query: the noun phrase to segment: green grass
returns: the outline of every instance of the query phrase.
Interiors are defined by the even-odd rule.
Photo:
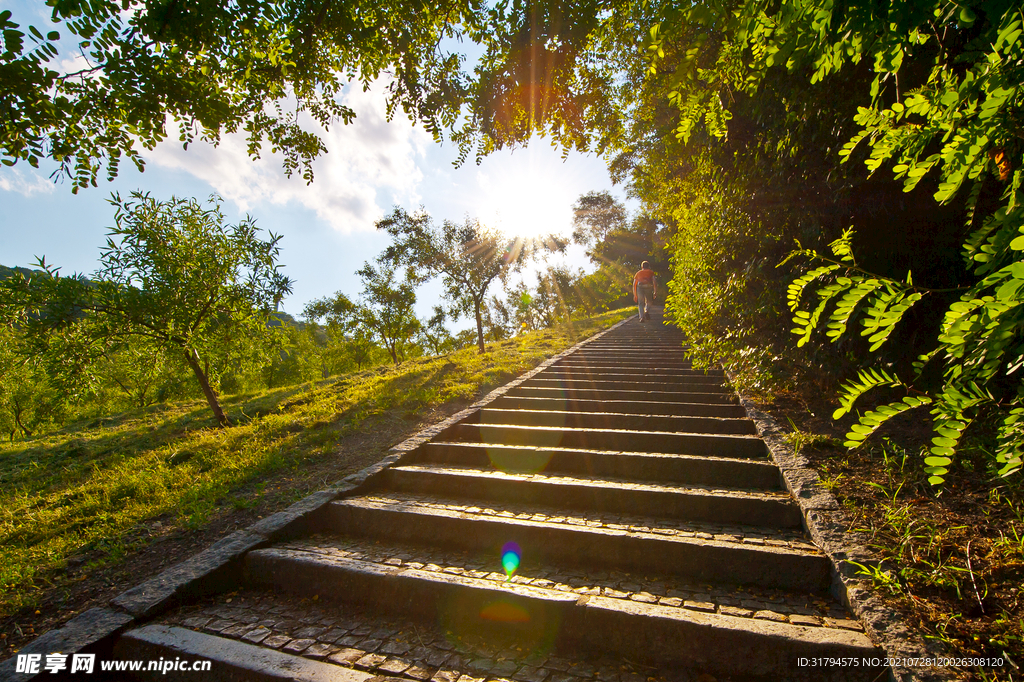
[[[204,401],[168,404],[74,424],[54,433],[0,445],[0,616],[8,616],[39,603],[41,591],[68,580],[63,570],[70,556],[87,557],[86,570],[122,561],[146,542],[145,524],[160,517],[179,527],[200,528],[219,510],[252,506],[254,496],[276,496],[282,506],[301,494],[282,483],[281,473],[328,459],[337,441],[385,418],[414,419],[426,409],[452,401],[473,399],[531,368],[549,356],[633,313],[631,307],[490,345],[484,355],[471,348],[445,356],[423,358],[335,377],[323,382],[226,397],[223,402],[234,426],[217,428]]]
[[[1024,569],[1024,501],[1015,482],[1005,483],[994,489],[986,479],[964,477],[948,484],[938,495],[919,466],[927,446],[919,454],[887,438],[863,451],[848,452],[829,464],[834,485],[853,521],[852,530],[865,534],[864,539],[881,563],[877,565],[857,565],[861,575],[889,595],[909,625],[920,630],[926,639],[938,641],[960,657],[1009,657],[1019,664],[1024,658],[1024,623],[1019,592]],[[1002,680],[1017,679],[1009,666],[1002,670],[988,671],[957,669],[963,675],[974,674],[973,679]],[[852,465],[846,473],[835,473],[847,464]]]

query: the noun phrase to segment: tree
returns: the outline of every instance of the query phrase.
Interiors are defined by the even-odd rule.
[[[319,366],[319,378],[327,378],[338,371],[349,360],[347,350],[355,334],[354,315],[356,305],[340,291],[333,296],[317,299],[308,303],[303,310],[305,324],[303,336],[308,340],[302,346],[304,355],[309,360],[315,358]],[[352,357],[359,367],[362,363],[362,357]]]
[[[1024,391],[1019,378],[1024,330],[1024,170],[1024,132],[1024,17],[1019,4],[997,0],[964,3],[918,2],[853,8],[818,0],[797,0],[787,3],[751,2],[737,12],[681,12],[675,26],[695,19],[725,35],[711,50],[702,70],[690,69],[688,82],[674,73],[672,103],[678,110],[678,132],[682,139],[702,131],[726,144],[735,130],[732,110],[789,115],[799,134],[777,137],[777,148],[795,156],[797,145],[828,145],[817,173],[832,180],[865,176],[858,189],[875,187],[897,220],[861,215],[835,200],[823,202],[841,210],[842,223],[829,235],[800,237],[813,248],[798,247],[799,271],[792,273],[786,302],[794,315],[799,346],[808,346],[816,327],[827,325],[827,337],[856,359],[857,376],[842,387],[837,417],[852,410],[859,397],[876,389],[894,389],[899,399],[862,414],[848,436],[847,445],[855,448],[890,417],[927,406],[932,415],[936,437],[925,463],[931,482],[941,485],[968,428],[975,422],[995,424],[992,470],[1004,477],[1024,469]],[[700,50],[696,40],[671,26],[651,30],[657,52]],[[839,125],[812,138],[815,125],[802,120],[809,111],[818,119],[839,116]],[[804,310],[801,295],[813,282],[816,299]],[[823,255],[814,243],[830,242],[832,255]],[[852,102],[838,101],[835,94],[853,90]],[[745,95],[728,101],[722,95],[726,89]],[[815,184],[800,177],[800,190]]]
[[[579,197],[573,207],[573,230],[572,237],[575,242],[588,248],[588,255],[593,258],[593,246],[605,240],[610,233],[626,229],[627,217],[625,206],[614,198],[608,191],[591,191]]]
[[[363,268],[357,271],[363,281],[362,301],[356,310],[356,318],[360,324],[376,333],[396,365],[406,358],[410,342],[420,331],[421,325],[414,312],[416,298],[414,281],[408,277],[406,281],[395,284],[395,268],[386,266],[379,269],[365,262]]]
[[[492,341],[502,341],[512,336],[516,330],[514,326],[514,310],[508,306],[505,300],[493,294],[483,308],[483,320],[487,330],[487,337]]]
[[[73,178],[72,191],[95,183],[101,169],[112,179],[124,157],[143,169],[140,149],[151,149],[168,136],[168,119],[177,125],[176,137],[186,146],[198,138],[217,144],[223,134],[245,130],[251,157],[259,157],[263,143],[283,154],[286,174],[300,169],[305,180],[312,181],[311,161],[326,150],[318,136],[301,125],[305,116],[325,128],[338,121],[349,123],[356,114],[338,100],[344,86],[364,87],[385,73],[390,78],[388,115],[400,107],[438,137],[443,127],[454,125],[467,92],[460,56],[441,49],[441,41],[458,35],[477,36],[484,30],[485,7],[474,0],[451,0],[445,3],[352,1],[202,3],[99,0],[95,2],[52,2],[51,29],[19,25],[9,9],[0,13],[0,159],[7,166],[23,161],[35,167],[47,157],[58,164],[57,176]]]
[[[570,322],[574,313],[588,309],[579,283],[582,277],[582,270],[575,273],[565,265],[549,266],[545,270],[537,273],[536,295],[532,303],[547,327],[554,326],[560,318],[564,318],[566,322]]]
[[[291,280],[278,271],[279,235],[260,240],[254,220],[248,216],[235,226],[226,225],[218,197],[212,197],[209,209],[194,199],[159,200],[135,191],[127,202],[114,195],[115,222],[100,258],[101,266],[91,281],[79,276],[61,277],[58,270],[40,261],[43,274],[26,277],[20,273],[3,282],[2,295],[37,350],[60,361],[75,354],[53,352],[63,343],[81,357],[60,373],[67,374],[102,354],[106,345],[118,340],[141,337],[164,351],[180,354],[189,366],[220,425],[229,424],[210,379],[210,353],[230,347],[235,338],[253,339],[268,334],[267,320],[277,304],[291,289]]]
[[[103,383],[108,385],[113,384],[120,391],[133,407],[146,407],[155,402],[159,382],[166,376],[169,363],[166,354],[161,351],[159,345],[146,338],[137,338],[120,341],[107,350],[99,360],[97,369]]]
[[[346,338],[355,360],[360,367],[370,356],[372,334],[377,336],[395,364],[405,359],[412,339],[421,331],[422,325],[415,316],[414,307],[416,299],[414,282],[408,279],[395,285],[395,267],[376,268],[367,262],[358,272],[363,282],[361,299],[354,301],[340,291],[332,296],[310,302],[303,311],[306,319],[314,323],[323,319],[332,333]]]
[[[436,355],[455,350],[455,340],[445,325],[446,315],[442,306],[435,306],[433,315],[421,329],[420,335],[422,344],[431,354]]]
[[[41,425],[61,418],[64,411],[63,393],[55,390],[48,384],[45,365],[40,357],[30,353],[24,353],[20,347],[23,341],[13,325],[0,322],[0,433],[7,434],[12,441],[20,434],[25,437],[31,437]]]
[[[404,265],[417,282],[441,276],[449,312],[455,319],[472,311],[476,323],[478,348],[481,353],[485,352],[483,311],[488,289],[495,280],[505,283],[511,273],[519,270],[540,248],[563,249],[564,243],[553,237],[543,240],[509,239],[499,232],[486,227],[477,220],[467,218],[461,225],[445,220],[440,227],[435,226],[429,215],[423,210],[411,215],[397,205],[391,214],[377,222],[377,229],[386,231],[394,240],[378,259],[393,266]]]

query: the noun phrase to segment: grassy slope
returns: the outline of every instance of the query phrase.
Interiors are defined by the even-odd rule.
[[[68,426],[61,431],[0,446],[0,616],[9,616],[37,604],[42,588],[59,587],[67,578],[64,568],[69,561],[87,561],[86,568],[95,569],[123,559],[145,542],[146,534],[139,532],[146,522],[160,517],[179,527],[200,527],[223,506],[251,504],[251,496],[278,496],[281,507],[305,491],[290,489],[281,473],[313,466],[330,458],[339,439],[370,428],[385,416],[411,420],[433,407],[454,401],[471,400],[533,367],[542,360],[632,313],[630,308],[491,345],[483,355],[470,348],[447,356],[424,358],[345,375],[322,382],[229,397],[223,402],[235,425],[225,429],[216,428],[204,401],[165,405]]]

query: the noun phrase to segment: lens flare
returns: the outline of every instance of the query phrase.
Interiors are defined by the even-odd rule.
[[[515,447],[493,446],[485,448],[490,461],[494,468],[505,473],[519,473],[536,474],[546,469],[555,451],[548,448],[532,448],[527,446]]]
[[[482,619],[498,622],[513,623],[526,623],[531,620],[529,612],[517,605],[504,601],[488,603],[481,611],[480,615]]]
[[[502,547],[501,558],[502,565],[508,577],[507,580],[511,580],[512,576],[520,566],[521,552],[519,545],[514,542],[508,542]]]

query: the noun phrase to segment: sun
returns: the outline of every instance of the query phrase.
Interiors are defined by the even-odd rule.
[[[509,164],[480,174],[478,181],[482,191],[476,207],[476,214],[485,225],[495,227],[509,236],[519,236],[527,239],[551,234],[570,235],[572,227],[572,206],[577,197],[570,185],[559,176],[557,167],[553,168],[547,164]]]

